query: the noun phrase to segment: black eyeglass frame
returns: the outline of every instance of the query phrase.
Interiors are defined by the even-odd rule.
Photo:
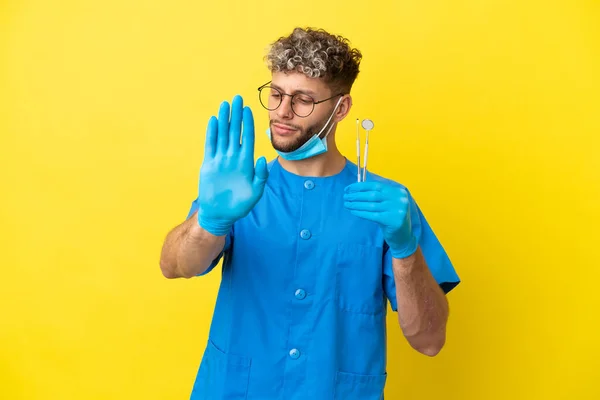
[[[266,109],[270,111],[274,111],[280,107],[283,101],[283,96],[287,96],[291,97],[291,106],[292,112],[296,115],[301,118],[305,118],[311,115],[315,108],[315,105],[322,103],[335,98],[339,96],[344,96],[344,93],[340,93],[325,99],[317,101],[315,101],[313,97],[307,94],[303,93],[296,93],[292,95],[285,93],[278,89],[271,86],[267,86],[273,81],[269,81],[258,88],[258,95],[260,104]],[[312,109],[307,115],[301,115],[297,114],[293,107],[294,99],[296,95],[303,95],[309,97],[313,100],[313,104]],[[263,104],[261,97],[261,91],[267,87],[277,91],[281,95],[279,104],[274,108],[269,108]]]

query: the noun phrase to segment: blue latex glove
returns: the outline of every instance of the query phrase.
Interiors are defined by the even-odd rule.
[[[380,182],[356,182],[346,187],[344,195],[344,206],[355,216],[369,220],[379,224],[383,232],[384,238],[390,249],[393,258],[405,258],[411,255],[417,250],[418,242],[412,231],[409,199],[408,192],[404,188]]]
[[[212,234],[218,236],[227,235],[235,221],[246,216],[256,204],[262,196],[268,175],[265,157],[259,158],[254,167],[254,142],[255,136],[253,115],[249,107],[243,107],[243,99],[237,95],[233,100],[231,107],[231,120],[229,103],[223,102],[220,107],[218,119],[213,116],[209,120],[206,137],[204,159],[200,172],[198,204],[199,202],[198,222],[201,227]]]

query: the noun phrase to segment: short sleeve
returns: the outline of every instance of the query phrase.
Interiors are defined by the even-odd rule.
[[[229,251],[231,247],[233,235],[233,227],[226,236],[225,240],[225,244],[223,250],[211,263],[207,270],[196,276],[202,276],[207,274],[214,269],[214,268],[219,262],[223,256],[225,252]],[[195,199],[192,203],[186,219],[189,219],[198,209],[198,199]]]
[[[450,292],[454,287],[460,283],[460,279],[457,274],[446,252],[433,231],[419,207],[409,194],[411,209],[411,221],[413,231],[416,237],[425,260],[434,278],[445,293]],[[392,257],[391,252],[387,246],[384,252],[383,269],[383,284],[386,295],[390,302],[392,310],[397,311],[396,288],[392,265]]]

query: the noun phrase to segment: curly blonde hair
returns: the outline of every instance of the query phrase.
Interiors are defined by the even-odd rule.
[[[348,94],[359,72],[359,67],[362,56],[361,52],[357,49],[350,47],[348,39],[341,36],[331,34],[322,29],[304,28],[296,27],[289,36],[280,38],[271,44],[265,59],[271,72],[284,72],[295,71],[300,72],[311,78],[323,78],[332,90],[339,91]]]

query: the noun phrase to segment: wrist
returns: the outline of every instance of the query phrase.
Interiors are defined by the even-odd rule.
[[[397,245],[390,245],[390,251],[393,258],[401,259],[409,257],[415,254],[417,250],[418,246],[418,241],[414,235],[410,235],[409,239]]]
[[[201,216],[202,215],[198,214],[197,219],[198,224],[202,229],[211,234],[215,236],[225,236],[230,232],[232,225],[231,221],[226,221],[217,219],[213,219]]]

